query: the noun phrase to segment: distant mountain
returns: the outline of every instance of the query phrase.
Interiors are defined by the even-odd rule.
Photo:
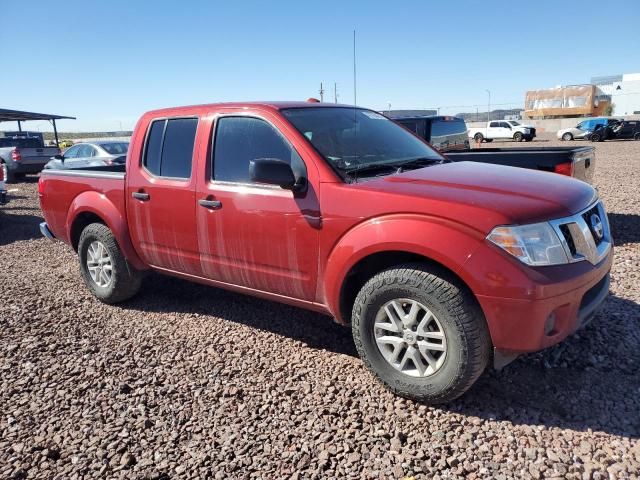
[[[491,120],[501,120],[505,119],[505,116],[517,116],[521,117],[522,113],[524,110],[520,108],[513,109],[497,109],[491,111]],[[461,117],[467,122],[485,122],[488,120],[487,116],[487,112],[465,112],[454,115],[457,117]]]

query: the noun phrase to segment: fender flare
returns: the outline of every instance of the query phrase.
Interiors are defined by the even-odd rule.
[[[135,268],[139,270],[144,270],[149,268],[140,258],[134,248],[130,236],[127,221],[120,210],[103,194],[96,191],[85,191],[74,198],[70,205],[67,215],[65,226],[65,231],[70,244],[72,240],[72,228],[73,224],[79,215],[83,213],[91,213],[102,219],[107,226],[112,232],[126,259]]]
[[[477,249],[484,238],[483,234],[466,226],[443,218],[412,214],[396,214],[367,220],[354,227],[341,237],[329,254],[323,278],[321,297],[331,312],[339,322],[343,321],[340,311],[340,298],[344,282],[351,269],[361,260],[373,254],[385,252],[397,251],[419,255],[444,266],[460,277],[473,292],[472,278],[464,273],[463,266],[466,261]]]

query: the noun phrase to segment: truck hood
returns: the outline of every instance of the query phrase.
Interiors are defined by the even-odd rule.
[[[473,162],[451,162],[374,179],[363,183],[358,186],[397,196],[412,197],[400,203],[413,206],[404,210],[447,218],[485,232],[490,231],[495,225],[532,223],[570,216],[582,210],[596,200],[597,196],[595,189],[586,183],[558,174],[518,168]]]

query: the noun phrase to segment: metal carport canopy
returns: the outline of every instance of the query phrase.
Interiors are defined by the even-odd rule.
[[[38,113],[6,109],[0,109],[0,122],[15,121],[18,123],[18,130],[22,131],[21,121],[38,120],[47,120],[52,122],[56,144],[57,145],[59,144],[56,124],[56,120],[63,119],[76,119],[75,117],[49,114]]]

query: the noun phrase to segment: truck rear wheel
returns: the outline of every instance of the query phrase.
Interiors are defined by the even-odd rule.
[[[513,136],[513,140],[517,142],[521,142],[523,139],[523,134],[519,132],[516,132]]]
[[[458,287],[446,272],[427,268],[418,264],[406,264],[386,270],[372,277],[357,294],[352,313],[352,329],[356,347],[364,363],[389,390],[404,397],[434,404],[451,401],[465,392],[485,370],[491,356],[491,341],[483,314],[470,294]]]
[[[78,253],[81,273],[85,283],[94,295],[100,300],[105,303],[111,304],[120,302],[130,298],[136,294],[141,286],[142,274],[129,265],[121,251],[113,234],[108,227],[100,223],[92,223],[82,231],[78,246]]]
[[[4,172],[4,179],[6,183],[15,183],[16,179],[16,176],[14,172],[9,169],[7,165],[4,163],[0,166],[3,168]]]
[[[593,142],[598,142],[602,141],[602,139],[601,135],[597,133],[592,133],[590,139]]]
[[[481,133],[476,133],[474,136],[474,138],[475,142],[480,143],[485,139]]]

